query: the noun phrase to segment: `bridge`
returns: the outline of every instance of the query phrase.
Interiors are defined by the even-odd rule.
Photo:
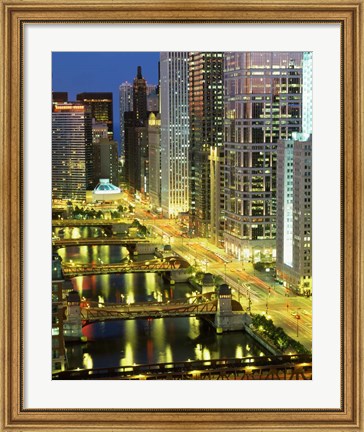
[[[267,356],[221,359],[214,359],[139,365],[122,366],[107,368],[72,370],[54,373],[51,379],[58,380],[70,380],[75,379],[79,380],[100,379],[143,380],[262,380],[312,380],[312,356],[306,354],[294,355]]]
[[[89,303],[86,305],[81,304],[80,313],[82,322],[84,326],[101,321],[116,320],[158,318],[175,317],[196,316],[216,314],[217,308],[217,299],[209,301],[205,299],[203,303],[197,303],[196,299],[191,303],[172,302],[164,303],[145,303],[121,304],[105,305],[105,307],[96,307]]]
[[[110,226],[118,224],[131,224],[135,218],[131,219],[124,218],[122,219],[66,219],[63,220],[59,219],[52,220],[52,227],[72,227],[95,226]]]
[[[150,243],[149,239],[137,237],[138,238],[132,238],[128,237],[124,238],[106,237],[99,238],[89,238],[67,239],[53,239],[51,244],[55,247],[60,248],[70,246],[83,246],[106,245],[114,245],[123,246],[134,245],[144,243]]]
[[[125,304],[105,304],[93,303],[83,299],[81,300],[78,292],[74,290],[69,292],[67,297],[66,312],[66,319],[64,322],[64,334],[68,333],[72,340],[77,340],[82,338],[82,327],[93,322],[112,320],[139,319],[140,318],[158,318],[192,316],[204,316],[206,320],[215,328],[217,333],[221,333],[225,331],[236,331],[244,330],[246,326],[251,324],[251,316],[244,312],[242,306],[237,302],[232,300],[231,291],[227,284],[223,284],[218,287],[214,293],[202,294],[197,296],[189,301],[169,301],[165,303],[154,302]]]
[[[179,271],[185,271],[191,266],[187,261],[180,257],[169,257],[162,260],[160,259],[155,259],[147,261],[118,263],[114,264],[88,263],[84,264],[66,263],[62,263],[62,267],[63,275],[70,278],[79,276],[88,275],[123,273],[152,272]]]

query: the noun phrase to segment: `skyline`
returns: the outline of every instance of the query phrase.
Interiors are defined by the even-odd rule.
[[[61,92],[68,92],[69,101],[75,101],[77,93],[90,92],[113,92],[113,110],[114,140],[120,143],[119,93],[119,85],[126,81],[132,83],[137,73],[137,66],[141,66],[143,76],[149,84],[158,84],[158,64],[160,52],[56,52],[52,53],[52,91]]]
[[[151,208],[169,218],[190,212],[188,233],[209,237],[216,232],[215,243],[223,242],[226,252],[237,258],[271,260],[275,259],[276,215],[276,150],[278,141],[290,139],[293,133],[307,132],[303,140],[312,132],[312,52],[241,52],[214,53],[206,52],[200,59],[195,52],[160,52],[160,123],[156,130],[160,137],[160,162],[153,160],[153,147],[148,155],[148,119],[139,117],[139,110],[125,117],[125,169],[120,171],[120,182],[126,182],[133,193],[140,193],[147,198],[154,197],[150,202]],[[133,73],[136,64],[136,78],[128,86],[133,92],[134,107],[140,104],[141,112],[145,109],[147,81],[140,64],[149,58],[147,73],[157,64],[157,53],[127,53],[86,53],[77,55],[77,62],[94,70],[97,64],[98,77],[111,85],[109,73],[103,75],[101,70],[107,66],[115,71],[106,60],[123,63],[125,81],[120,85],[120,74],[114,85],[120,90]],[[160,181],[155,184],[156,190],[149,189],[149,168],[151,175],[160,168]],[[224,111],[211,115],[212,106],[221,106],[224,100]],[[125,63],[128,59],[139,60],[129,67],[129,77]],[[115,108],[113,118],[118,110],[117,103],[120,99],[120,91],[114,99]],[[96,79],[95,72],[88,75],[87,86]],[[211,194],[215,197],[213,201],[214,209],[205,198]],[[213,182],[208,181],[210,169],[215,173]],[[209,161],[209,152],[211,160],[217,160],[213,169]],[[68,60],[75,58],[73,53],[67,53]],[[60,169],[63,174],[70,174],[61,165]],[[204,169],[207,175],[203,178],[199,175]],[[119,137],[114,126],[114,140]],[[224,117],[224,132],[220,123]],[[120,106],[121,114],[131,109],[125,110]],[[110,106],[111,92],[107,96]],[[216,140],[224,136],[224,142]],[[70,69],[65,62],[63,68]],[[111,119],[111,109],[107,119]]]
[[[125,64],[130,54],[76,56],[86,80],[80,89],[73,71],[77,63],[62,62],[68,81],[77,86],[74,94],[63,88],[53,90],[67,91],[69,96],[54,94],[52,109],[52,143],[54,180],[53,184],[52,243],[52,312],[52,366],[56,379],[77,379],[93,370],[104,368],[107,375],[116,377],[124,366],[133,368],[121,374],[134,379],[138,376],[138,365],[169,364],[168,377],[178,376],[177,365],[193,361],[255,357],[271,372],[265,349],[271,354],[304,355],[308,367],[306,379],[310,379],[312,338],[311,207],[312,67],[312,52],[192,52],[172,51],[158,53],[159,68],[152,62],[144,66],[145,55],[137,52],[129,69]],[[116,167],[117,155],[111,151],[111,118],[120,121],[125,133],[123,158],[119,162],[112,192],[109,183]],[[159,71],[159,91],[147,96],[153,69]],[[211,328],[215,338],[224,333],[226,349],[216,350]],[[220,371],[210,362],[209,379],[220,379]],[[192,337],[191,344],[180,349],[184,333]],[[70,347],[79,342],[87,343],[78,353]],[[246,372],[238,359],[237,369],[243,380]],[[198,379],[206,375],[197,363]],[[149,321],[147,334],[143,325],[145,317]],[[278,378],[287,379],[286,369]],[[234,340],[233,332],[243,333]],[[63,308],[55,306],[63,299]],[[115,108],[112,116],[112,93]],[[85,103],[71,101],[75,97]]]

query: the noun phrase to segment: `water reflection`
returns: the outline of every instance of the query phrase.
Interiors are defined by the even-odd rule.
[[[241,358],[245,356],[261,355],[265,353],[248,335],[239,332],[217,335],[214,329],[202,319],[191,317],[182,317],[178,318],[146,319],[99,322],[84,326],[83,332],[89,341],[83,345],[71,345],[67,347],[67,355],[70,369],[90,367],[97,368],[149,363],[166,362],[222,358]],[[166,301],[172,299],[186,299],[194,291],[188,282],[171,286],[157,273],[137,273],[135,274],[118,274],[91,276],[82,276],[72,279],[73,286],[86,300],[110,303],[127,303],[151,301]],[[100,259],[107,263],[113,263],[127,258],[127,252],[125,248],[114,246],[83,246],[61,249],[59,253],[64,261],[85,262]],[[138,259],[149,259],[143,256]]]

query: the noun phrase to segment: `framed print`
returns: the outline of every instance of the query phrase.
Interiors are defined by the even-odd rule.
[[[50,2],[2,0],[1,132],[1,202],[3,210],[1,229],[1,425],[3,430],[212,430],[363,430],[363,217],[363,0],[322,2],[153,2]]]

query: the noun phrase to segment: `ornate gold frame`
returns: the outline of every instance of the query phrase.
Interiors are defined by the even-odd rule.
[[[363,353],[364,265],[363,244],[364,197],[363,92],[363,0],[234,0],[223,2],[216,0],[201,1],[159,0],[149,3],[142,0],[93,0],[86,2],[75,0],[0,0],[1,10],[1,133],[1,182],[0,186],[2,215],[0,229],[1,248],[0,263],[1,287],[0,291],[1,349],[1,399],[0,424],[3,431],[44,430],[62,431],[81,430],[103,431],[108,430],[146,431],[151,430],[207,430],[312,431],[364,431],[363,388],[364,368]],[[23,408],[22,333],[22,201],[22,108],[21,91],[22,75],[21,36],[24,23],[46,21],[71,22],[126,21],[173,21],[196,22],[206,21],[225,22],[243,21],[274,22],[340,22],[342,31],[342,107],[342,151],[343,157],[342,184],[343,203],[342,210],[342,327],[343,353],[342,370],[343,396],[341,409],[308,411],[298,410],[259,410],[253,411],[231,410],[137,410],[122,411],[114,410],[27,410]]]

